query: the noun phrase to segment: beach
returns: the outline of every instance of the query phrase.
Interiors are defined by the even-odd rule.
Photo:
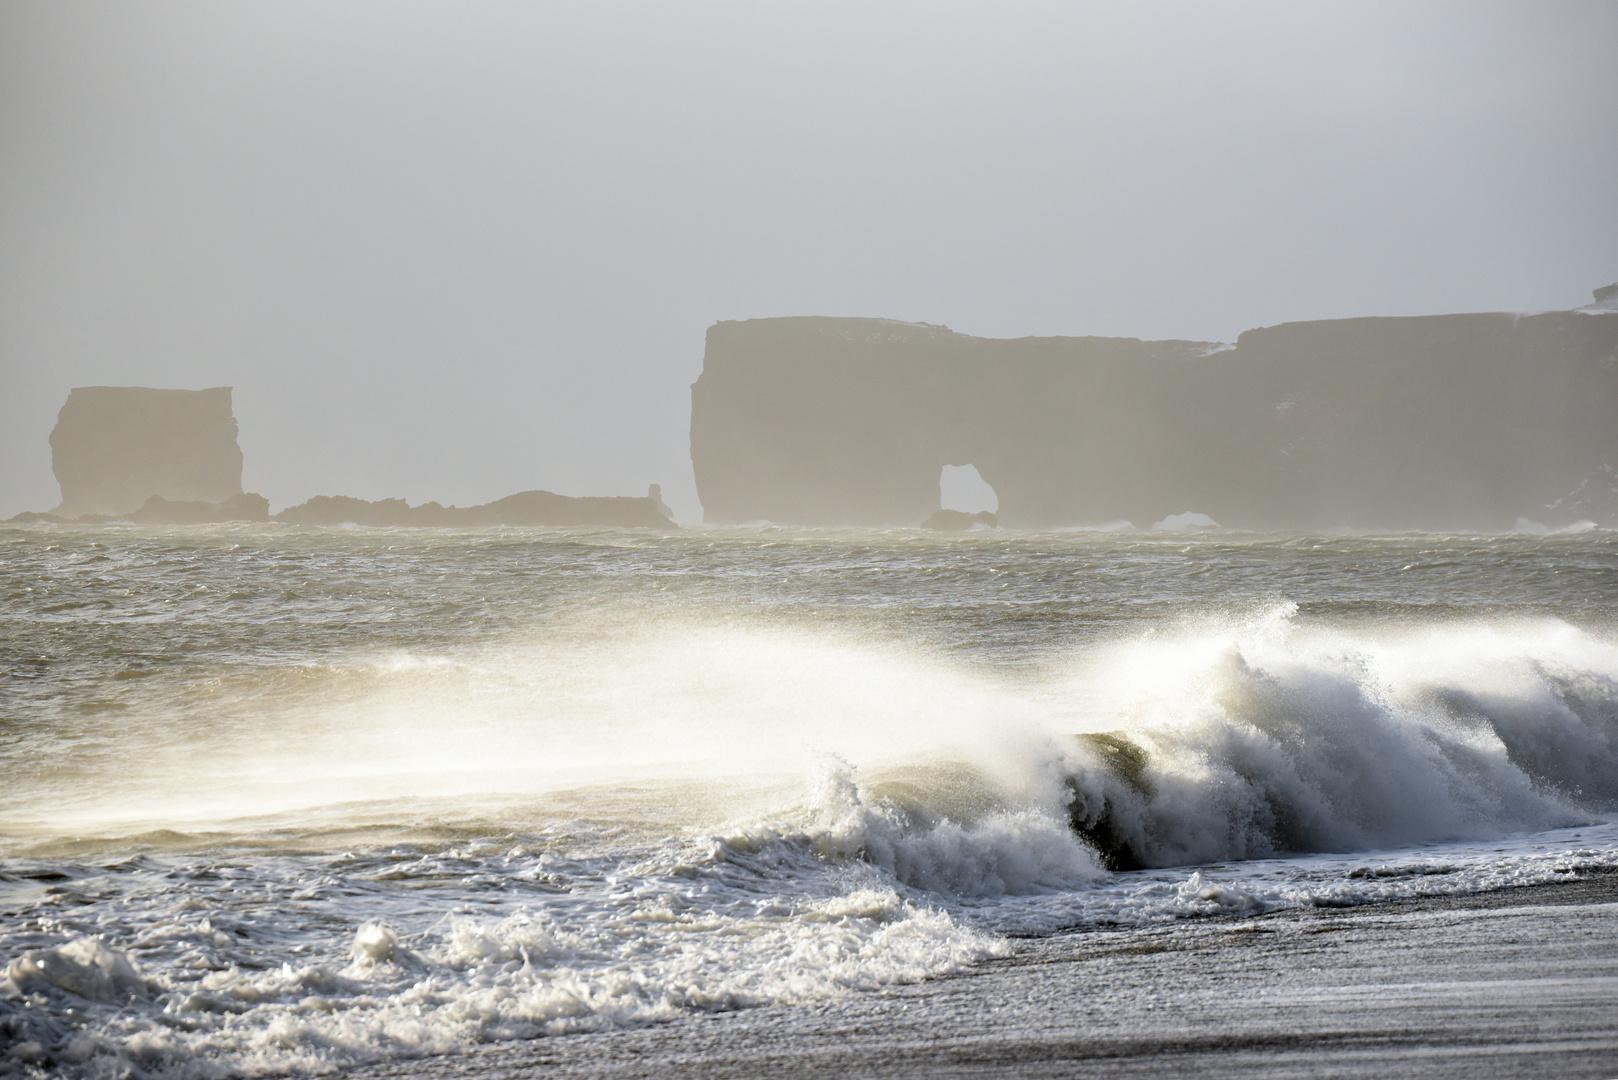
[[[691,1019],[649,1029],[508,1044],[456,1057],[354,1070],[356,1079],[424,1075],[472,1078],[541,1075],[573,1078],[922,1077],[1124,1077],[1216,1075],[1262,1078],[1420,1076],[1437,1077],[1610,1077],[1618,1066],[1618,1029],[1612,1014],[1618,987],[1618,876],[1605,874],[1573,882],[1508,889],[1460,897],[1281,913],[1254,919],[1207,919],[1142,930],[1095,930],[1018,942],[1014,955],[960,975],[873,995],[838,999],[812,1008],[769,1008]]]

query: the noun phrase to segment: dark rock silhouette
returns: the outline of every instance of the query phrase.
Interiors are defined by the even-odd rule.
[[[241,494],[242,461],[229,387],[189,390],[97,386],[72,389],[50,437],[53,470],[61,488],[62,501],[55,513],[63,518],[97,515],[124,516],[141,509],[154,494],[166,500],[218,504]]]
[[[647,498],[651,501],[660,514],[672,521],[674,517],[674,511],[663,502],[660,484],[653,483],[649,485]]]
[[[23,513],[7,523],[101,522],[125,518],[141,524],[188,524],[270,520],[268,500],[241,490],[242,459],[228,387],[197,391],[125,387],[85,387],[72,389],[50,438],[54,469],[64,497],[54,513]],[[470,507],[445,507],[433,501],[414,507],[397,498],[373,502],[342,496],[321,496],[282,511],[274,520],[296,524],[456,526],[521,525],[675,527],[658,485],[652,484],[646,497],[568,497],[544,491],[525,491],[491,503]]]
[[[119,515],[96,514],[70,518],[54,513],[21,513],[7,520],[6,524],[130,521],[140,524],[184,525],[241,521],[272,521],[302,525],[425,526],[470,527],[499,525],[522,526],[599,526],[677,528],[656,494],[645,497],[569,497],[538,490],[519,493],[494,502],[471,507],[445,507],[435,501],[412,507],[402,499],[369,501],[343,496],[318,496],[271,517],[267,500],[257,493],[240,494],[218,504],[195,500],[170,500],[154,494],[136,511]]]
[[[942,531],[964,531],[977,524],[993,527],[998,527],[997,515],[987,511],[971,513],[949,509],[941,509],[928,516],[922,527]]]
[[[1553,526],[1584,518],[1618,524],[1618,316],[1557,311],[1533,316],[1482,314],[1291,323],[1242,333],[1234,347],[1202,342],[1095,338],[982,339],[938,327],[873,319],[798,317],[719,323],[709,329],[702,375],[692,387],[691,454],[706,521],[817,525],[908,525],[938,511],[941,467],[973,463],[998,496],[1000,524],[1021,527],[1097,525],[1126,518],[1140,527],[1176,515],[1203,514],[1236,529],[1493,529],[1514,527],[1522,518]]]
[[[659,510],[660,502],[652,497],[571,497],[539,490],[522,492],[491,503],[468,507],[445,507],[434,501],[412,507],[402,499],[368,501],[344,496],[318,496],[275,515],[276,521],[304,525],[432,526],[470,527],[500,525],[523,526],[605,526],[675,528],[671,519]]]

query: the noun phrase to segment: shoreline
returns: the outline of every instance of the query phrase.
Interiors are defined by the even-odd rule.
[[[1289,910],[1244,918],[1214,917],[1134,929],[1083,930],[1015,941],[1015,954],[957,975],[871,994],[690,1017],[652,1027],[496,1044],[469,1053],[344,1070],[351,1078],[555,1076],[597,1080],[642,1078],[843,1077],[1223,1075],[1244,1077],[1381,1076],[1415,1072],[1434,1077],[1612,1077],[1618,1067],[1618,874],[1604,872],[1571,881],[1337,908]]]

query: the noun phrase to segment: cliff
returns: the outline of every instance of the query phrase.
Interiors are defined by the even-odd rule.
[[[998,494],[1000,524],[1016,527],[1092,525],[1125,518],[1141,526],[1192,510],[1236,529],[1510,529],[1521,517],[1554,526],[1583,518],[1618,523],[1618,316],[1561,312],[1524,317],[1487,314],[1292,323],[1243,333],[1233,348],[1212,343],[1101,338],[982,339],[936,327],[883,320],[804,317],[717,323],[709,331],[702,375],[692,387],[691,454],[705,519],[714,522],[770,521],[814,525],[916,525],[938,509],[941,466],[972,464]]]
[[[500,525],[523,526],[605,526],[675,528],[659,499],[650,494],[646,497],[572,497],[536,490],[519,493],[493,502],[470,507],[444,507],[435,501],[411,507],[402,499],[368,501],[344,496],[318,496],[275,515],[275,521],[304,525],[430,526],[473,527]]]
[[[55,513],[68,518],[84,515],[126,515],[141,509],[153,495],[171,501],[221,504],[241,493],[242,458],[228,386],[196,391],[126,387],[81,387],[72,389],[50,437],[53,470],[62,491],[62,501]]]

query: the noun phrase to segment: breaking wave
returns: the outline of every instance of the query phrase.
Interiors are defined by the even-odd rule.
[[[1170,866],[1302,852],[1351,852],[1568,826],[1618,808],[1618,647],[1560,621],[1530,621],[1361,632],[1296,628],[1288,606],[1242,627],[1137,641],[1104,650],[1078,673],[1094,733],[1078,736],[1068,785],[1072,823],[1117,867]]]
[[[442,741],[411,749],[410,717],[439,717],[462,701],[454,776],[510,779],[550,754],[576,753],[565,792],[536,786],[512,797],[577,809],[605,790],[618,816],[599,826],[556,814],[518,829],[459,822],[460,839],[321,851],[311,832],[292,837],[293,854],[155,855],[108,872],[41,858],[37,877],[85,915],[20,918],[8,934],[0,1013],[7,1060],[32,1073],[195,1077],[330,1070],[352,1064],[461,1050],[480,1042],[657,1023],[691,1013],[806,1001],[937,977],[1010,953],[1005,934],[1394,898],[1553,880],[1618,865],[1618,832],[1545,833],[1597,821],[1618,807],[1618,647],[1604,635],[1550,619],[1413,626],[1305,626],[1285,604],[1251,618],[1211,620],[1090,648],[1025,678],[996,681],[918,657],[809,633],[695,632],[473,664],[391,661],[364,674],[383,688],[345,695],[345,746],[368,746],[368,795],[415,783]],[[695,797],[737,776],[782,771],[795,762],[801,778],[734,799]],[[591,739],[622,747],[629,780],[613,786],[610,761],[573,729],[592,716]],[[396,806],[382,798],[342,812],[370,817]],[[333,770],[344,760],[316,740],[312,753]],[[646,718],[677,717],[677,743]]]

